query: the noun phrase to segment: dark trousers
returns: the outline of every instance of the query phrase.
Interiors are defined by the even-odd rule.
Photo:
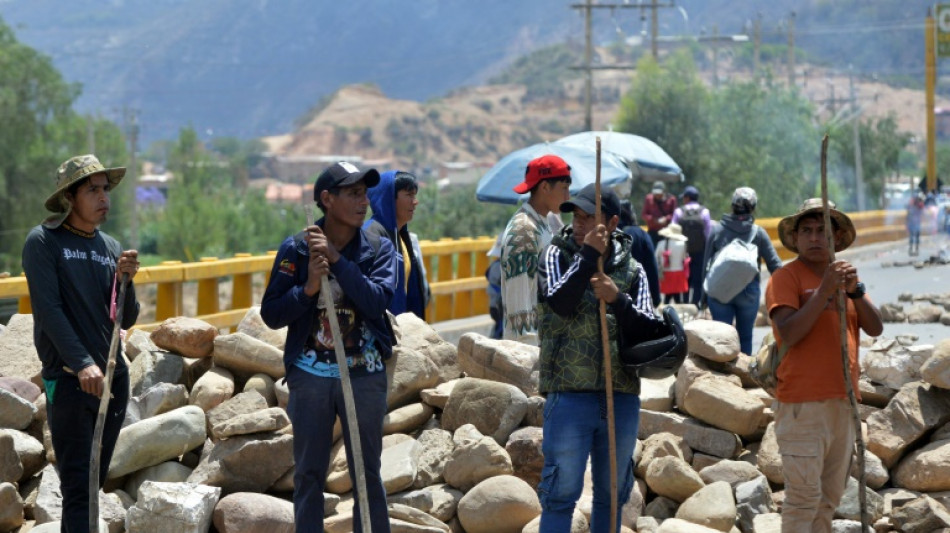
[[[62,533],[89,533],[89,473],[92,443],[100,399],[81,390],[78,378],[70,375],[57,379],[53,397],[47,406],[48,418],[63,498]],[[105,422],[100,459],[99,487],[105,482],[116,442],[124,419],[129,396],[129,379],[127,371],[113,376],[112,393]]]
[[[703,293],[703,281],[702,277],[703,271],[703,264],[704,252],[697,252],[699,253],[689,254],[690,259],[689,272],[689,285],[691,292],[689,302],[698,305],[701,300]]]
[[[324,510],[324,492],[333,442],[332,431],[336,416],[341,418],[347,460],[354,491],[354,500],[358,502],[356,478],[341,383],[340,379],[316,376],[291,365],[286,377],[290,393],[287,411],[293,425],[295,470],[294,479],[294,510],[297,533],[323,532]],[[373,533],[386,533],[390,531],[386,494],[380,474],[381,462],[383,419],[386,413],[387,378],[384,370],[372,374],[351,379],[356,407]],[[358,503],[354,508],[353,529],[355,533],[362,532]]]

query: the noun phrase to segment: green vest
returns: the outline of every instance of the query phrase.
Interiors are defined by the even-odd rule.
[[[604,391],[606,387],[603,369],[603,351],[600,324],[599,301],[588,284],[575,312],[566,317],[559,315],[545,302],[538,303],[540,350],[540,392],[589,391]],[[614,255],[605,258],[604,269],[622,293],[627,293],[638,278],[639,265],[629,254],[629,244],[623,247],[615,235],[612,241]],[[612,369],[613,391],[618,392],[639,394],[640,386],[638,379],[627,374],[621,367],[618,357],[618,334],[616,317],[611,311],[611,306],[607,305],[607,323]],[[563,232],[552,240],[551,245],[559,247],[569,258],[579,250],[568,232]]]

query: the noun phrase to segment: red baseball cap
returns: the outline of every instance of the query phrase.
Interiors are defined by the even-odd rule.
[[[561,158],[553,154],[549,154],[537,158],[529,162],[526,168],[525,177],[524,181],[513,188],[514,192],[521,194],[527,193],[529,191],[542,180],[565,177],[570,177],[570,173],[571,167]]]

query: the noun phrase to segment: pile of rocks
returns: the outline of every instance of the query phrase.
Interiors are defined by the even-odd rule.
[[[884,303],[880,308],[884,322],[895,323],[901,323],[906,322],[914,324],[935,323],[940,323],[944,325],[950,325],[950,294],[924,294],[916,295],[908,293],[899,294],[898,302],[906,302],[910,304],[907,308],[901,303]]]
[[[108,531],[260,532],[293,531],[293,432],[284,410],[289,393],[283,383],[282,348],[285,333],[267,329],[252,309],[233,334],[223,335],[206,323],[186,318],[171,319],[150,335],[134,330],[126,342],[133,396],[99,505]],[[430,326],[410,314],[397,317],[398,346],[387,368],[390,383],[382,465],[394,533],[496,533],[537,531],[541,508],[535,491],[541,480],[543,399],[538,394],[538,349],[515,342],[492,340],[472,332],[463,336],[457,347],[442,340]],[[772,421],[771,398],[748,379],[749,356],[740,353],[734,328],[699,318],[686,324],[691,354],[675,377],[642,383],[640,433],[635,457],[636,479],[620,519],[627,532],[779,531],[783,477]],[[950,525],[950,400],[950,341],[922,347],[903,339],[880,339],[865,351],[861,414],[867,425],[868,506],[877,531],[935,531]],[[30,315],[16,315],[0,337],[0,481],[0,531],[57,531],[62,504],[45,419],[45,396],[33,381],[38,373]],[[352,489],[337,423],[326,505],[328,533],[352,531]],[[852,479],[837,514],[836,531],[859,531],[858,484]],[[589,479],[578,504],[573,531],[587,532],[592,496]]]

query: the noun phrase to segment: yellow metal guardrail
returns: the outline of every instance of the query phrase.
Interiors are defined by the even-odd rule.
[[[259,303],[254,297],[256,286],[261,292],[271,269],[275,252],[263,255],[237,254],[230,259],[203,258],[200,262],[186,263],[172,261],[156,266],[141,268],[135,278],[136,285],[142,295],[154,290],[154,310],[143,310],[142,318],[148,322],[135,326],[144,330],[154,329],[165,319],[186,314],[192,305],[186,305],[184,296],[186,292],[195,299],[193,316],[221,328],[234,328],[246,313],[247,309]],[[495,237],[479,237],[420,242],[433,298],[427,310],[430,323],[481,315],[488,313],[487,281],[483,275],[490,262],[486,254],[494,244]],[[903,239],[906,235],[904,224],[905,213],[901,211],[870,211],[850,215],[858,231],[856,246]],[[31,307],[26,278],[19,276],[0,280],[0,299],[17,299],[19,313],[31,313]],[[756,220],[768,233],[782,260],[793,258],[793,254],[782,247],[777,234],[778,218]],[[227,304],[222,305],[222,296]]]

